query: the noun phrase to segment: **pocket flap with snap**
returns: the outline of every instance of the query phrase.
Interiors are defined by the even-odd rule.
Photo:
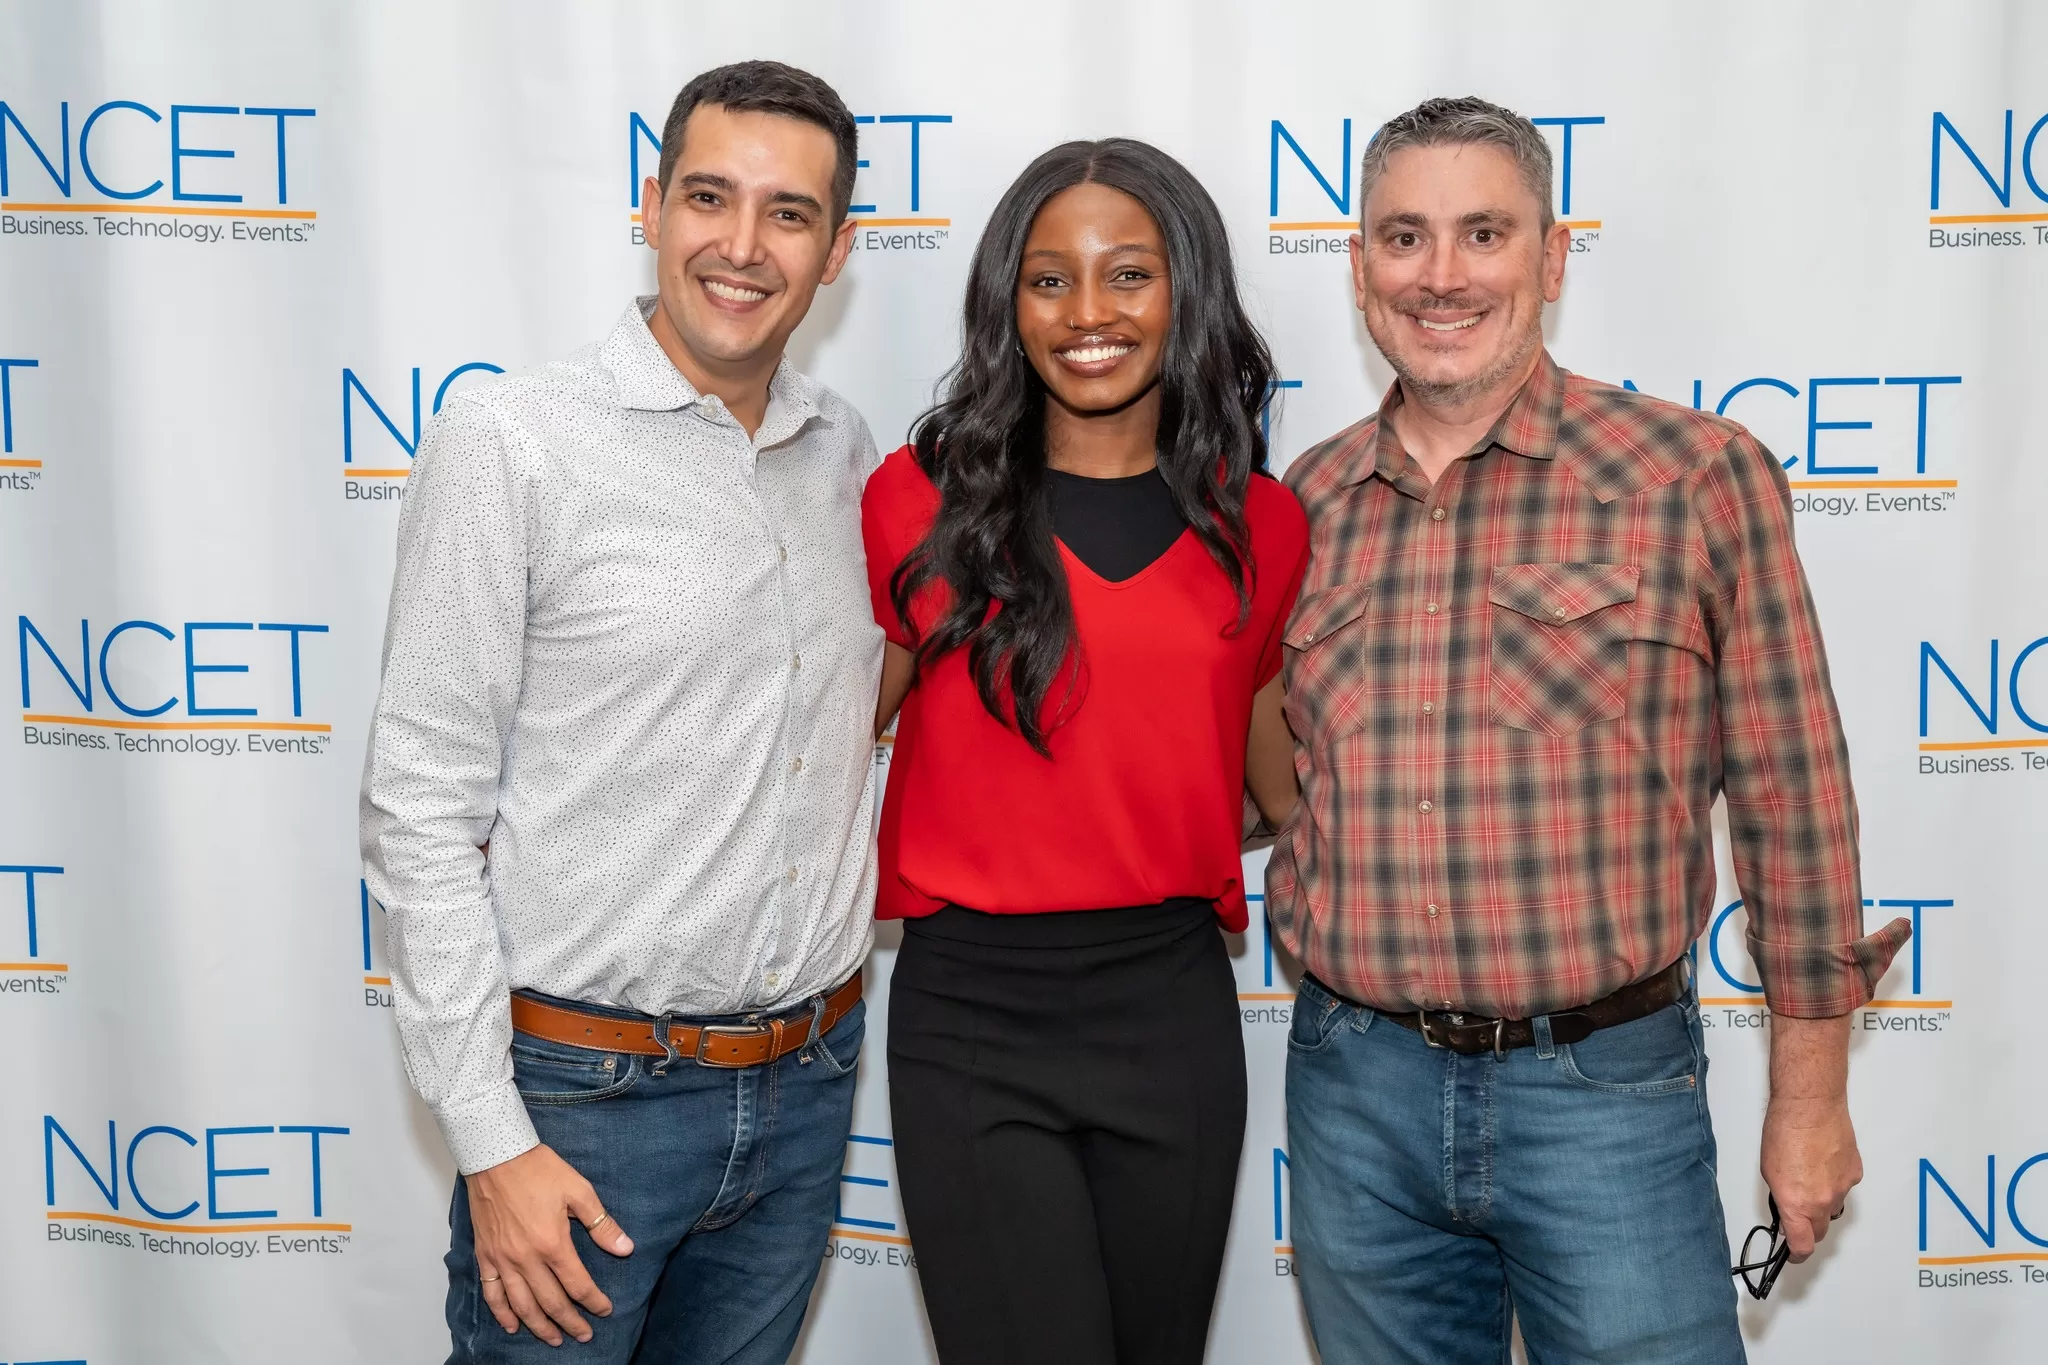
[[[1641,569],[1637,566],[1588,563],[1534,563],[1494,567],[1489,600],[1494,604],[1530,618],[1554,625],[1566,624],[1601,609],[1636,599]]]
[[[1304,649],[1333,634],[1359,617],[1366,607],[1371,591],[1369,584],[1351,583],[1320,590],[1302,598],[1289,619],[1283,639],[1284,644],[1297,650]]]

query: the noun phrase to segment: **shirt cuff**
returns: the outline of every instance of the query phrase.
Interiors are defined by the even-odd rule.
[[[1872,934],[1847,943],[1819,945],[1769,942],[1748,933],[1747,946],[1760,974],[1769,1010],[1789,1017],[1821,1019],[1843,1016],[1868,1003],[1894,958],[1911,937],[1911,921],[1900,916]]]
[[[510,1080],[484,1094],[434,1107],[434,1115],[461,1175],[470,1175],[512,1159],[540,1144],[538,1137],[515,1085]]]

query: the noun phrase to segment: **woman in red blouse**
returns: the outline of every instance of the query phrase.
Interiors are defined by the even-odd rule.
[[[1239,849],[1246,791],[1276,824],[1296,800],[1291,741],[1280,708],[1280,633],[1307,561],[1306,519],[1291,494],[1266,474],[1260,415],[1273,379],[1270,355],[1240,305],[1226,236],[1213,200],[1178,162],[1142,142],[1066,143],[1038,158],[1002,198],[974,254],[967,291],[964,352],[937,404],[868,483],[862,512],[875,611],[888,636],[879,727],[901,709],[880,829],[879,916],[906,920],[891,989],[888,1056],[898,1178],[935,1342],[946,1365],[1200,1361],[1220,1268],[1244,1126],[1245,1078],[1235,987],[1222,933],[1247,926]]]

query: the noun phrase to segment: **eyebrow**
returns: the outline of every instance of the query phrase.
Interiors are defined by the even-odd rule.
[[[1109,248],[1102,254],[1109,256],[1128,254],[1141,254],[1164,257],[1163,251],[1159,248],[1139,243],[1124,243]],[[1032,260],[1041,258],[1062,259],[1069,253],[1049,248],[1041,248],[1027,253],[1025,260]]]
[[[1464,214],[1457,221],[1459,227],[1467,229],[1489,226],[1501,228],[1511,228],[1518,225],[1519,219],[1510,211],[1495,208],[1478,210]],[[1383,232],[1393,229],[1420,229],[1430,226],[1427,216],[1419,212],[1405,211],[1386,215],[1375,221],[1375,232]]]
[[[739,186],[730,178],[711,172],[689,172],[676,180],[678,188],[696,188],[716,190],[730,195],[738,193]],[[770,204],[802,207],[818,213],[823,213],[823,204],[813,196],[790,190],[779,190],[770,193],[768,199]]]

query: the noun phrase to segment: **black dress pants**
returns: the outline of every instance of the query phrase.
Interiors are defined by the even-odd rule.
[[[1235,983],[1210,903],[1183,899],[1145,908],[995,917],[955,907],[907,923],[889,994],[888,1065],[898,1179],[930,1324],[943,1365],[1192,1365],[1203,1356],[1223,1254],[1245,1125],[1246,1083]]]

